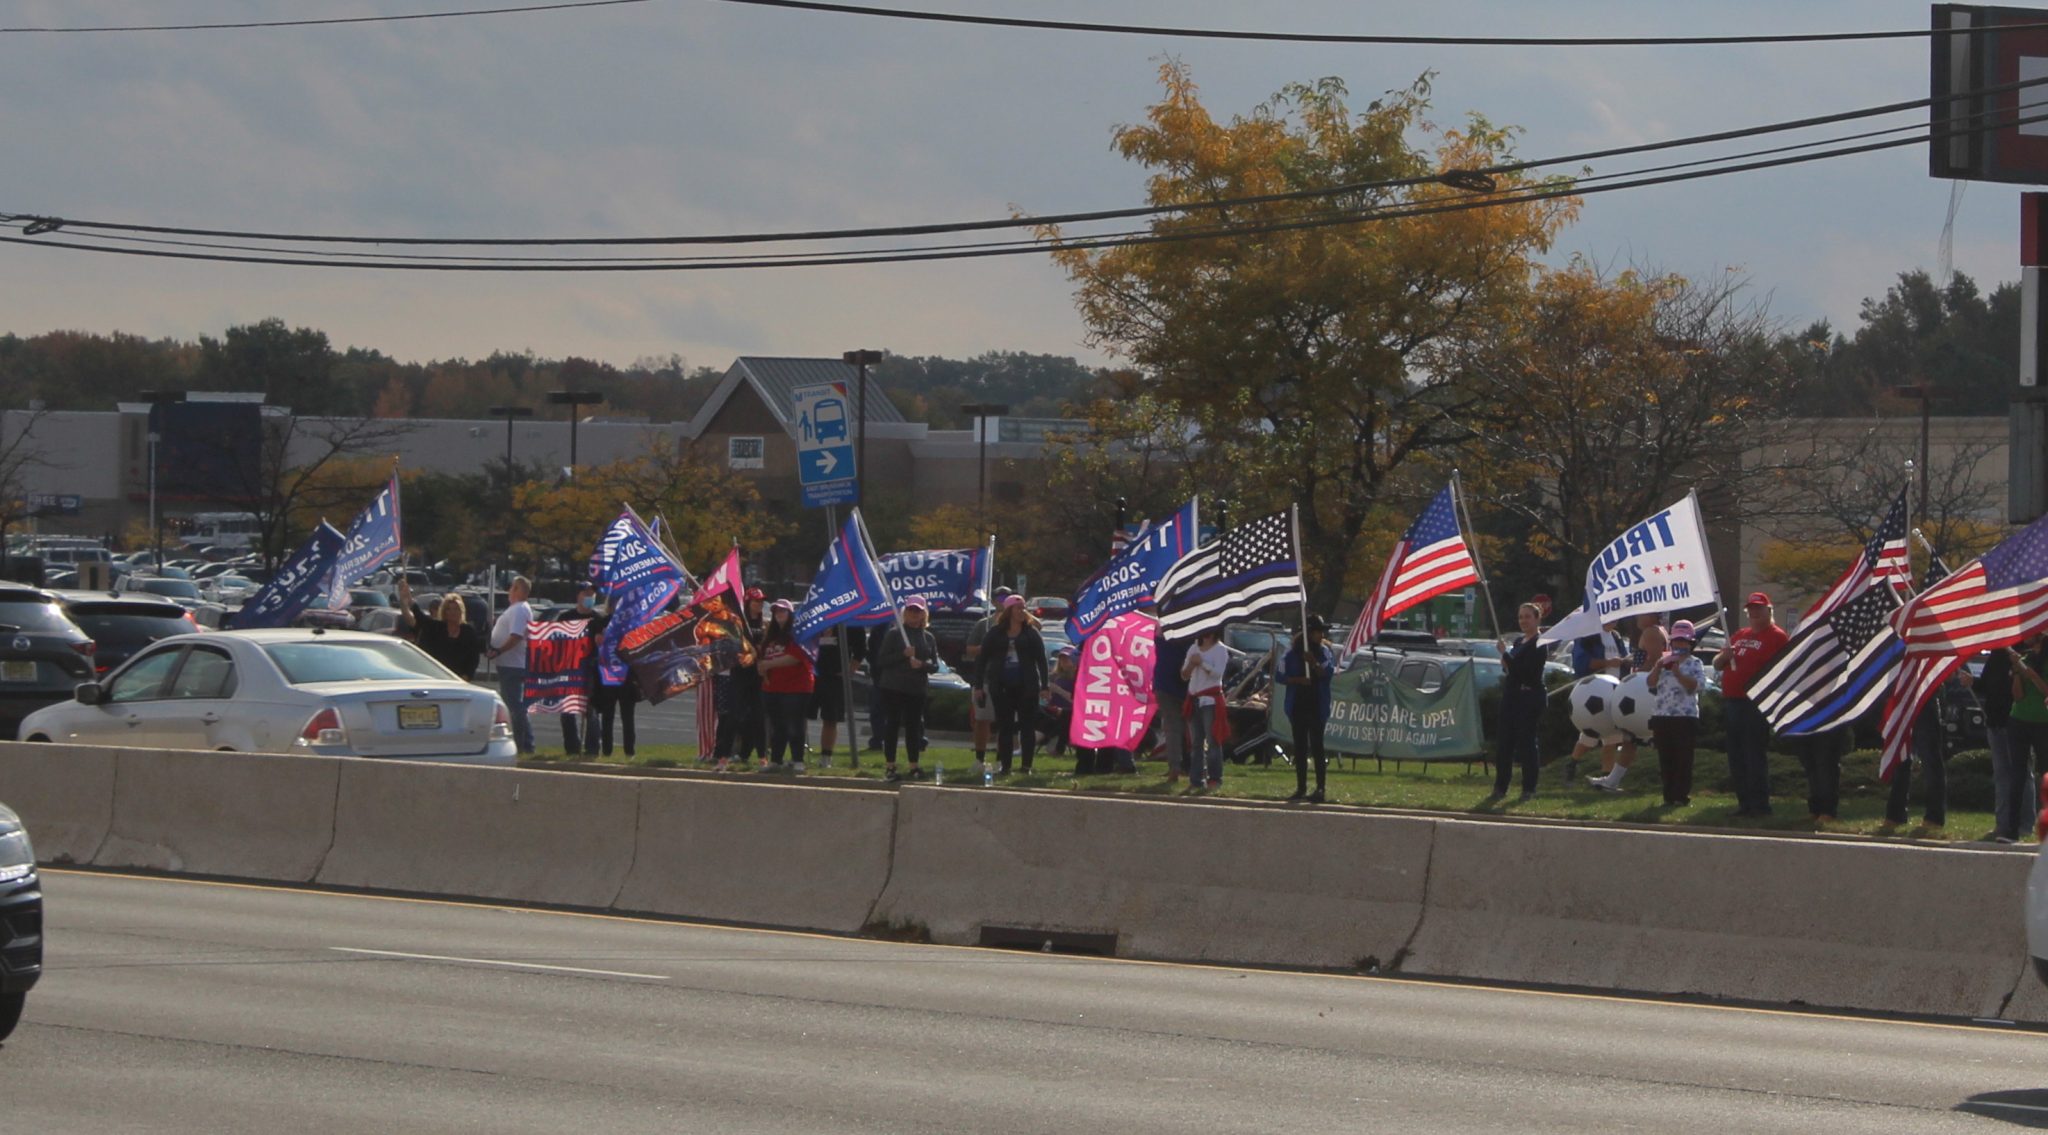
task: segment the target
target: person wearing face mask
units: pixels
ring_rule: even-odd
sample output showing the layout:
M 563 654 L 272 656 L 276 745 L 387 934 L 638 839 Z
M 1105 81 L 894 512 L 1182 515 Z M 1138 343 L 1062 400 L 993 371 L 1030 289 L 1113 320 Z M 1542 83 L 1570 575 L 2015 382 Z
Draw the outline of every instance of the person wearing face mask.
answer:
M 804 758 L 808 713 L 817 675 L 811 655 L 793 638 L 793 604 L 787 599 L 774 601 L 761 641 L 759 664 L 767 723 L 769 759 L 772 771 L 805 772 Z M 790 758 L 785 767 L 784 754 Z
M 1705 679 L 1705 669 L 1693 652 L 1696 630 L 1690 621 L 1680 619 L 1671 625 L 1668 635 L 1669 649 L 1649 668 L 1646 681 L 1656 701 L 1650 723 L 1653 740 L 1658 753 L 1665 803 L 1671 806 L 1689 805 L 1699 718 L 1699 690 Z

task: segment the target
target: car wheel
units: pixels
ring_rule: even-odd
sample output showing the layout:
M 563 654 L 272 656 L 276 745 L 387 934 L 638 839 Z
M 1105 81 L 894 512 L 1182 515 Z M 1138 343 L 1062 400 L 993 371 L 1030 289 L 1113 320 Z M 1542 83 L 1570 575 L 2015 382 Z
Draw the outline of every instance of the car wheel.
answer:
M 51 739 L 48 736 L 40 734 L 35 734 L 25 739 L 26 742 L 33 743 L 50 743 Z
M 13 1032 L 19 1021 L 25 1005 L 26 993 L 0 994 L 0 1041 L 4 1041 Z

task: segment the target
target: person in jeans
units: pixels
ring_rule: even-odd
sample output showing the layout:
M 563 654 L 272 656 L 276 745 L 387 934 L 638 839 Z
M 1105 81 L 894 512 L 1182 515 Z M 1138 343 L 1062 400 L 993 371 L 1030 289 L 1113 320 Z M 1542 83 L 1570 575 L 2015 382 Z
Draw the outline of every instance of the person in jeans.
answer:
M 909 775 L 914 779 L 922 775 L 919 765 L 923 744 L 924 714 L 929 677 L 938 660 L 936 639 L 926 630 L 928 607 L 923 599 L 914 597 L 905 603 L 900 622 L 880 637 L 873 654 L 873 684 L 881 698 L 885 714 L 883 745 L 886 780 L 900 780 L 896 759 L 899 736 L 907 749 Z
M 1221 642 L 1219 630 L 1212 628 L 1200 632 L 1181 665 L 1180 676 L 1187 692 L 1183 701 L 1190 788 L 1197 790 L 1221 786 L 1224 756 L 1223 746 L 1228 738 L 1227 706 L 1222 686 L 1229 655 Z
M 521 756 L 531 756 L 535 749 L 525 694 L 528 625 L 532 622 L 532 609 L 528 601 L 532 584 L 524 576 L 515 577 L 507 589 L 508 606 L 494 623 L 489 642 L 489 657 L 495 662 L 499 692 L 508 710 L 518 752 Z
M 1499 714 L 1495 784 L 1489 802 L 1504 800 L 1516 765 L 1521 766 L 1521 801 L 1534 799 L 1540 759 L 1539 737 L 1542 716 L 1547 700 L 1543 677 L 1547 653 L 1539 643 L 1541 608 L 1534 602 L 1521 604 L 1517 612 L 1519 636 L 1503 653 L 1503 693 Z
M 1967 671 L 1959 670 L 1957 677 L 1952 678 L 1931 696 L 1913 722 L 1909 758 L 1894 767 L 1887 799 L 1886 823 L 1900 827 L 1908 822 L 1910 788 L 1915 765 L 1919 766 L 1924 783 L 1923 820 L 1925 828 L 1944 828 L 1946 819 L 1946 775 L 1940 704 L 1951 684 L 1967 686 Z
M 1647 683 L 1655 699 L 1650 725 L 1658 755 L 1665 803 L 1671 806 L 1689 805 L 1699 721 L 1699 690 L 1705 679 L 1704 667 L 1692 652 L 1696 632 L 1690 620 L 1674 621 L 1668 633 L 1668 649 L 1648 671 Z
M 1297 787 L 1290 800 L 1323 803 L 1325 799 L 1327 765 L 1325 731 L 1332 704 L 1332 682 L 1336 665 L 1335 654 L 1326 642 L 1327 622 L 1318 614 L 1306 619 L 1305 640 L 1293 642 L 1282 661 L 1281 680 L 1285 687 L 1285 710 L 1291 726 Z M 1316 784 L 1313 795 L 1308 790 L 1308 768 L 1313 760 Z
M 1723 673 L 1721 691 L 1726 717 L 1726 745 L 1730 779 L 1738 801 L 1737 817 L 1771 815 L 1768 757 L 1770 725 L 1748 696 L 1748 684 L 1777 658 L 1789 640 L 1789 633 L 1775 623 L 1771 600 L 1765 592 L 1752 592 L 1744 606 L 1749 624 L 1733 634 L 1714 660 L 1714 668 Z
M 1834 822 L 1838 812 L 1841 762 L 1852 746 L 1853 726 L 1845 725 L 1828 730 L 1794 737 L 1799 759 L 1808 781 L 1808 806 L 1811 817 L 1817 827 Z
M 2011 677 L 2006 686 L 2011 697 L 2008 730 L 2010 773 L 2015 791 L 2013 810 L 2017 821 L 2016 838 L 2033 828 L 2037 782 L 2035 778 L 2048 770 L 2048 702 L 2044 702 L 2044 691 L 2048 691 L 2048 648 L 2039 634 L 2021 643 L 2018 650 L 2008 655 Z M 1985 680 L 1991 677 L 1988 665 Z
M 1987 652 L 1974 689 L 1983 714 L 1987 744 L 1990 754 L 1994 794 L 1994 828 L 1987 838 L 2003 843 L 2016 843 L 2030 826 L 2032 790 L 2029 764 L 2013 761 L 2010 716 L 2014 700 L 2014 669 L 2010 652 L 2003 650 Z
M 767 723 L 769 760 L 774 771 L 805 772 L 804 753 L 809 707 L 815 685 L 815 670 L 810 655 L 792 638 L 793 604 L 785 599 L 774 602 L 761 642 L 759 665 Z M 784 766 L 785 753 L 790 763 Z
M 1022 771 L 1030 774 L 1036 751 L 1035 717 L 1040 690 L 1046 686 L 1048 677 L 1044 642 L 1025 609 L 1023 598 L 1014 594 L 1005 598 L 997 618 L 983 638 L 976 665 L 976 688 L 985 691 L 995 710 L 995 734 L 999 775 L 1010 775 L 1013 757 L 1021 745 Z

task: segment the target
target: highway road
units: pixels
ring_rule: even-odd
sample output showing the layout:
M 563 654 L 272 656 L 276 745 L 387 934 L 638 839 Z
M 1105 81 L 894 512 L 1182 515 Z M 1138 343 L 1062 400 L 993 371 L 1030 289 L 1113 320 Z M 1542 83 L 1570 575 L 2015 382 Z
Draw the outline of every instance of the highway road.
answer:
M 57 871 L 47 876 L 49 972 L 0 1058 L 0 1129 L 24 1132 L 665 1132 L 1433 1132 L 1991 1132 L 2048 1118 L 2048 1097 L 2015 1095 L 2048 1086 L 2048 1036 L 1967 1025 L 1929 1025 L 1420 983 L 906 945 L 594 916 Z M 1995 1117 L 1957 1110 L 1976 1097 Z

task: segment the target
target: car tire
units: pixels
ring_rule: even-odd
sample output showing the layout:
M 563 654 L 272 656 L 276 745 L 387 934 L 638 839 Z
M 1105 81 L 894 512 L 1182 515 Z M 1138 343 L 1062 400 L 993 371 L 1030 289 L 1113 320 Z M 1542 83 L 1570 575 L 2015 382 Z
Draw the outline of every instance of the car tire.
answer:
M 26 992 L 7 994 L 0 994 L 0 1041 L 5 1041 L 15 1029 L 22 1015 L 26 999 Z
M 36 734 L 24 739 L 27 743 L 50 743 L 51 739 L 47 735 Z

